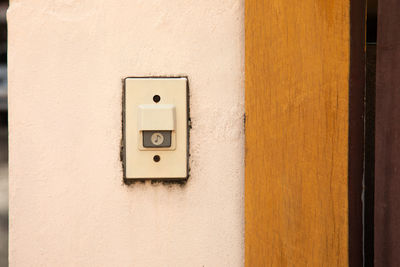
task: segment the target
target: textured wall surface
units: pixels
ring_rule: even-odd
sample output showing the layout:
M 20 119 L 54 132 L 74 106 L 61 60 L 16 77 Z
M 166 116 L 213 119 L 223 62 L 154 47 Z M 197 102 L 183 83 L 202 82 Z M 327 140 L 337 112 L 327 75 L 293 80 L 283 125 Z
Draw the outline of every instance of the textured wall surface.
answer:
M 10 266 L 242 266 L 244 257 L 244 214 L 243 210 L 244 178 L 244 141 L 243 124 L 244 102 L 244 49 L 243 0 L 214 1 L 124 0 L 120 1 L 90 0 L 12 0 L 8 14 L 9 30 L 9 114 L 10 136 Z M 122 78 L 134 75 L 142 76 L 161 75 L 189 75 L 191 104 L 190 105 L 192 122 L 190 157 L 191 176 L 186 185 L 138 184 L 127 186 L 122 183 L 122 169 L 120 159 Z

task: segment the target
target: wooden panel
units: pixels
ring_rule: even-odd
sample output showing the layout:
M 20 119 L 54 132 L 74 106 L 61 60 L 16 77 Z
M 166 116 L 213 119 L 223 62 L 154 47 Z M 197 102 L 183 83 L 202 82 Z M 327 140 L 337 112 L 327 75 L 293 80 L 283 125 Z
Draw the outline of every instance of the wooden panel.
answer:
M 246 62 L 245 67 L 246 83 L 246 141 L 245 220 L 245 266 L 348 266 L 348 150 L 349 62 L 349 0 L 306 0 L 300 1 L 278 0 L 246 0 L 245 22 L 246 26 Z
M 399 14 L 400 6 L 400 0 L 380 0 L 378 10 L 378 26 L 376 80 L 376 102 L 375 163 L 375 266 L 379 267 L 394 266 L 400 266 L 400 74 L 400 36 L 399 32 L 400 24 L 400 18 Z

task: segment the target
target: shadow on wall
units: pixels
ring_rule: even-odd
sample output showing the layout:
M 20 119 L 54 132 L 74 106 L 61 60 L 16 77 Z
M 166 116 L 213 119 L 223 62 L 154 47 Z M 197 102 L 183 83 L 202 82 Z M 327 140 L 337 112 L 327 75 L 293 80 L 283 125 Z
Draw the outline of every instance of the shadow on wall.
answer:
M 8 131 L 7 120 L 8 116 L 7 99 L 7 32 L 6 13 L 8 6 L 8 1 L 0 0 L 0 267 L 4 267 L 8 266 Z

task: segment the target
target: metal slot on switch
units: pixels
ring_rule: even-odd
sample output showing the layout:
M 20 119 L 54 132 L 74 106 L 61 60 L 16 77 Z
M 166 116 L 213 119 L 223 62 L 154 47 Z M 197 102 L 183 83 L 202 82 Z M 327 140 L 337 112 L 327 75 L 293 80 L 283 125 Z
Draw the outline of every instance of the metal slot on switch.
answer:
M 166 148 L 171 147 L 171 135 L 172 131 L 144 131 L 142 132 L 143 138 L 143 147 L 148 148 L 154 148 L 161 147 Z

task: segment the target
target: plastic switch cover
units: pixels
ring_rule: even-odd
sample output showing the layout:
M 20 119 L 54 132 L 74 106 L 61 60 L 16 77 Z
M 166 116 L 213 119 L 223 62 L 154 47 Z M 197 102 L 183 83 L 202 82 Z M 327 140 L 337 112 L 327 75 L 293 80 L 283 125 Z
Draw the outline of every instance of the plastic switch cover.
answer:
M 186 179 L 188 175 L 188 135 L 187 78 L 125 78 L 124 106 L 124 179 Z

